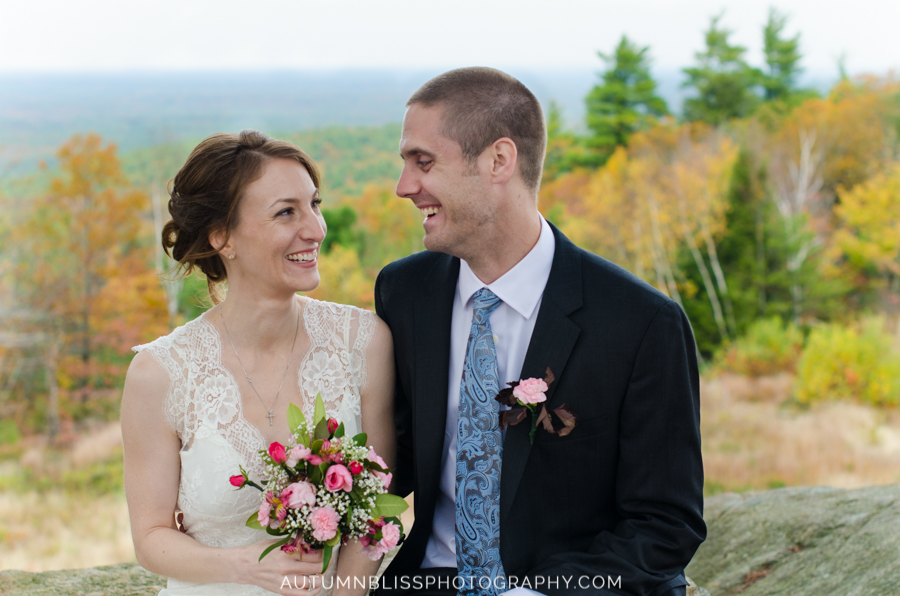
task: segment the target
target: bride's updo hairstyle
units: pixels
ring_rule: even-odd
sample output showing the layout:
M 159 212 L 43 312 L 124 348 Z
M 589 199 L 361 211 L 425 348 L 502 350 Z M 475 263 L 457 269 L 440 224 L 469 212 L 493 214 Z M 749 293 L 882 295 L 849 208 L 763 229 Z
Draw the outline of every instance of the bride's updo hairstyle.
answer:
M 196 266 L 206 276 L 210 297 L 215 304 L 223 300 L 217 286 L 227 279 L 226 269 L 217 248 L 210 244 L 209 237 L 212 232 L 224 232 L 226 243 L 234 227 L 238 225 L 239 203 L 246 187 L 262 175 L 264 165 L 268 160 L 277 158 L 295 160 L 307 170 L 317 189 L 320 181 L 315 164 L 305 152 L 291 143 L 272 139 L 258 131 L 246 130 L 238 134 L 219 133 L 206 138 L 191 153 L 171 184 L 168 209 L 172 218 L 164 227 L 162 233 L 162 245 L 168 255 L 177 261 L 184 275 L 190 274 Z

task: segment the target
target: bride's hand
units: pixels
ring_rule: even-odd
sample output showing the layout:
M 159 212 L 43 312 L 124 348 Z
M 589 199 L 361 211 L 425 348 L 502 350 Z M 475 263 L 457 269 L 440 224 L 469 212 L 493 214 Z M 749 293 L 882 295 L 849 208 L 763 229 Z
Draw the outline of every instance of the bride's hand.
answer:
M 259 555 L 272 544 L 279 540 L 276 539 L 261 541 L 241 548 L 240 558 L 242 563 L 240 573 L 243 577 L 241 582 L 255 585 L 272 592 L 286 596 L 314 596 L 322 590 L 322 566 L 323 556 L 322 551 L 313 551 L 309 553 L 286 554 L 277 547 L 259 562 Z

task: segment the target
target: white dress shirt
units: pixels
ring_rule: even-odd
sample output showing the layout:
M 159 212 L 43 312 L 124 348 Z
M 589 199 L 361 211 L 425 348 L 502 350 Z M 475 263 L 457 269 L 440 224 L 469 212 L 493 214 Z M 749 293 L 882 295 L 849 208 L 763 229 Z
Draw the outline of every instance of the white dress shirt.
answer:
M 521 371 L 537 317 L 544 289 L 550 274 L 555 248 L 555 239 L 548 223 L 541 216 L 541 232 L 537 243 L 521 261 L 492 284 L 486 285 L 475 275 L 465 261 L 461 261 L 459 274 L 452 312 L 447 413 L 441 471 L 440 493 L 435 511 L 432 533 L 427 544 L 422 568 L 445 567 L 456 568 L 455 537 L 456 510 L 455 503 L 458 403 L 464 360 L 473 317 L 473 296 L 480 289 L 486 287 L 501 299 L 501 303 L 491 315 L 490 320 L 497 353 L 500 387 L 505 388 L 507 382 L 520 380 Z M 507 594 L 534 593 L 518 588 Z

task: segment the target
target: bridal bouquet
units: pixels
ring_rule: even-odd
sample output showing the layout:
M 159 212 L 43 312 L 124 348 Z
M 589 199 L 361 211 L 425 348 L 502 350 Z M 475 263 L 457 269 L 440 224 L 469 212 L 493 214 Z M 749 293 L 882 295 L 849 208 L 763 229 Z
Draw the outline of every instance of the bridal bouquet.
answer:
M 259 451 L 269 478 L 260 485 L 250 480 L 245 470 L 230 478 L 230 483 L 239 489 L 249 485 L 262 492 L 260 509 L 245 522 L 248 527 L 265 530 L 271 535 L 285 537 L 261 553 L 260 560 L 277 547 L 288 553 L 323 550 L 323 573 L 328 566 L 335 546 L 356 539 L 363 545 L 362 553 L 375 561 L 394 548 L 404 538 L 402 525 L 398 516 L 409 507 L 401 497 L 387 493 L 392 477 L 385 463 L 366 442 L 367 434 L 361 433 L 351 438 L 345 437 L 343 424 L 334 419 L 327 419 L 321 395 L 316 395 L 315 422 L 310 426 L 298 406 L 291 404 L 288 410 L 288 420 L 293 436 L 292 444 L 286 446 L 274 441 L 266 451 Z

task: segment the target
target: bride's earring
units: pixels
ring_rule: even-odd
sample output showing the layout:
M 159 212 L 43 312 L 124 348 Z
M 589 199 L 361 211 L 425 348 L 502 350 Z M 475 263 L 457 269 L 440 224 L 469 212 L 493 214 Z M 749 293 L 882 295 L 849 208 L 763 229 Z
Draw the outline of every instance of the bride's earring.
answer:
M 233 260 L 235 257 L 234 253 L 229 253 L 227 256 L 227 257 L 229 260 Z

